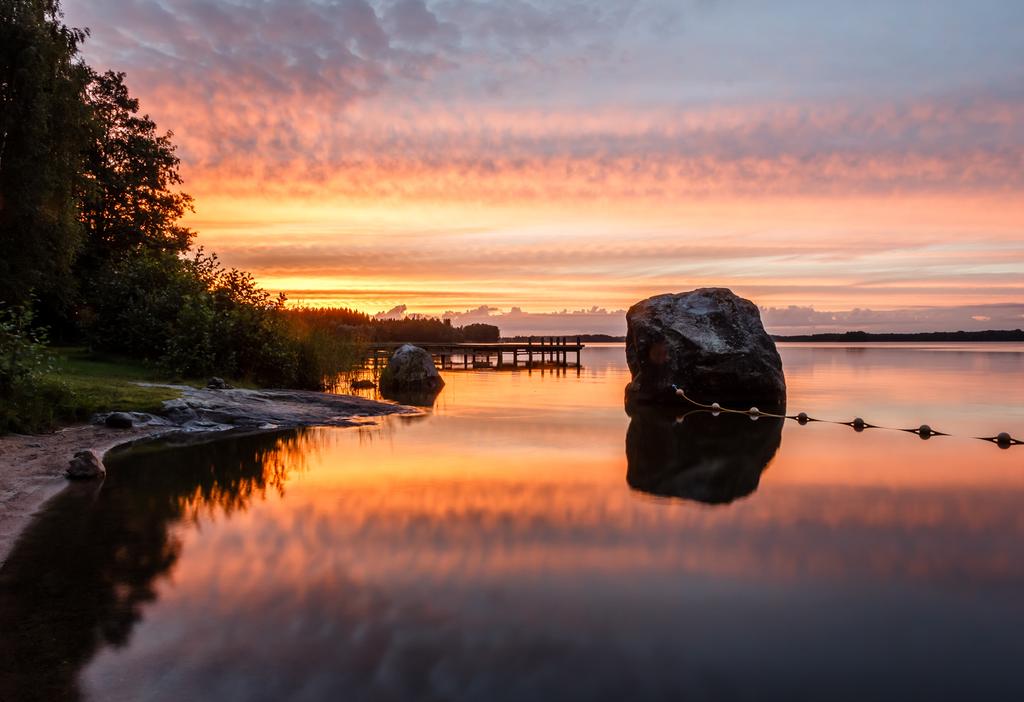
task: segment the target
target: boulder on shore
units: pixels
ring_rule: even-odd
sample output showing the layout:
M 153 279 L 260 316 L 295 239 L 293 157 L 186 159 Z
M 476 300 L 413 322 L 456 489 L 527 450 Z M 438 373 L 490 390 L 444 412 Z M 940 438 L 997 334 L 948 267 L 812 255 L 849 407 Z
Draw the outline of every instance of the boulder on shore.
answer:
M 436 368 L 431 354 L 423 349 L 406 343 L 393 353 L 380 377 L 380 390 L 387 396 L 398 397 L 411 394 L 421 395 L 426 394 L 436 395 L 444 386 L 444 382 Z
M 101 460 L 93 450 L 84 450 L 76 453 L 73 459 L 72 458 L 66 471 L 66 477 L 75 480 L 85 480 L 105 477 L 106 472 L 105 468 Z
M 208 379 L 207 388 L 210 389 L 220 390 L 227 389 L 232 389 L 232 386 L 226 382 L 223 378 L 217 377 L 212 377 Z
M 108 414 L 104 420 L 105 426 L 109 428 L 126 429 L 132 428 L 134 424 L 133 416 L 125 412 L 113 412 Z
M 774 342 L 764 329 L 757 306 L 724 288 L 703 288 L 688 292 L 655 296 L 633 305 L 627 313 L 626 356 L 632 379 L 626 389 L 626 404 L 669 404 L 683 402 L 674 392 L 673 385 L 683 390 L 690 399 L 703 404 L 719 403 L 724 407 L 744 409 L 754 406 L 769 412 L 784 411 L 786 404 L 786 389 L 781 360 Z

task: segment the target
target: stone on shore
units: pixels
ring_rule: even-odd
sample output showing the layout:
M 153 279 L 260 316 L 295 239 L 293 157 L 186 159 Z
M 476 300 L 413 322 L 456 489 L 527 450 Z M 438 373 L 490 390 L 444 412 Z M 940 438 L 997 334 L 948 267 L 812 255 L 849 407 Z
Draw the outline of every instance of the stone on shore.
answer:
M 764 329 L 757 306 L 724 288 L 703 288 L 684 293 L 659 295 L 634 304 L 627 313 L 626 356 L 632 379 L 626 389 L 627 404 L 669 404 L 683 402 L 674 392 L 673 385 L 682 389 L 690 399 L 703 404 L 718 402 L 721 406 L 742 409 L 755 405 L 764 411 L 777 412 L 786 409 L 786 389 L 781 360 L 774 342 Z
M 219 390 L 228 389 L 232 389 L 232 386 L 223 379 L 219 377 L 212 377 L 208 379 L 207 388 L 210 389 L 214 389 Z
M 380 391 L 387 397 L 404 403 L 425 406 L 431 405 L 436 396 L 444 386 L 444 382 L 436 368 L 431 354 L 423 349 L 412 345 L 406 344 L 397 349 L 391 357 L 380 378 Z
M 104 420 L 104 425 L 110 428 L 125 429 L 129 429 L 133 427 L 134 423 L 133 417 L 129 414 L 124 412 L 111 412 Z
M 101 460 L 93 450 L 78 451 L 70 462 L 66 472 L 66 477 L 75 480 L 85 480 L 101 478 L 105 476 L 106 472 L 105 468 Z

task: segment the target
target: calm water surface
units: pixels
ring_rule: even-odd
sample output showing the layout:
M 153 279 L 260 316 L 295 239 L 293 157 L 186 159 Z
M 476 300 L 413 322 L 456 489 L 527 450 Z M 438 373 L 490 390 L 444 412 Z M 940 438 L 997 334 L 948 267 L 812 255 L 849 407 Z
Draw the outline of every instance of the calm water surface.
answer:
M 347 429 L 325 429 L 241 438 L 166 451 L 134 450 L 118 456 L 103 487 L 76 486 L 57 497 L 32 525 L 0 575 L 0 699 L 181 700 L 1024 699 L 1024 446 L 1008 449 L 963 437 L 1024 432 L 1024 345 L 783 346 L 791 412 L 900 427 L 924 424 L 958 435 L 922 440 L 913 434 L 740 417 L 651 413 L 626 416 L 621 401 L 628 377 L 622 346 L 591 346 L 581 372 L 446 372 L 447 385 L 431 413 Z

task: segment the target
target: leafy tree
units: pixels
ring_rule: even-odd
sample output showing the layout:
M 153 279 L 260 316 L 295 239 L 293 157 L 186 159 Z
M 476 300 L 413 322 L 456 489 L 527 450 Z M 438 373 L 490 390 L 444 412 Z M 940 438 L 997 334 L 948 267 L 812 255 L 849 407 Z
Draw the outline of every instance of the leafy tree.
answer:
M 172 132 L 158 133 L 155 122 L 147 115 L 139 115 L 139 101 L 130 95 L 124 82 L 125 74 L 110 71 L 102 74 L 92 74 L 86 93 L 87 102 L 92 114 L 92 137 L 85 156 L 85 186 L 82 199 L 82 216 L 87 232 L 86 248 L 82 262 L 85 267 L 96 269 L 125 255 L 133 255 L 144 251 L 180 253 L 188 250 L 194 233 L 179 223 L 182 216 L 192 208 L 192 197 L 177 190 L 182 183 Z
M 76 193 L 81 183 L 81 156 L 87 139 L 88 109 L 83 98 L 90 71 L 77 57 L 78 46 L 87 33 L 63 25 L 59 0 L 3 0 L 0 4 L 0 300 L 13 305 L 30 299 L 33 289 L 47 306 L 66 302 L 74 287 L 68 284 L 71 267 L 81 242 L 81 227 Z

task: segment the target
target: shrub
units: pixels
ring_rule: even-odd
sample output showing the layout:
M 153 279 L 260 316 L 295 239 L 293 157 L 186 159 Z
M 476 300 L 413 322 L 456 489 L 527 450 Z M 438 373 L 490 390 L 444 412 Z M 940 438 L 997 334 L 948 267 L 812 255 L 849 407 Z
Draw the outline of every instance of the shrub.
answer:
M 57 420 L 62 406 L 69 404 L 71 392 L 62 384 L 46 378 L 46 374 L 53 371 L 53 360 L 46 348 L 46 332 L 35 326 L 31 306 L 0 308 L 0 432 L 32 432 L 50 428 Z
M 200 249 L 188 260 L 169 253 L 141 252 L 122 258 L 91 286 L 93 300 L 90 339 L 95 348 L 154 361 L 179 378 L 200 378 L 213 375 L 246 380 L 265 385 L 321 389 L 331 384 L 335 376 L 349 369 L 360 359 L 350 328 L 339 328 L 330 317 L 292 316 L 284 310 L 285 297 L 275 296 L 260 288 L 249 273 L 223 267 L 215 255 L 207 255 Z

